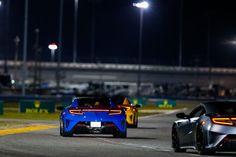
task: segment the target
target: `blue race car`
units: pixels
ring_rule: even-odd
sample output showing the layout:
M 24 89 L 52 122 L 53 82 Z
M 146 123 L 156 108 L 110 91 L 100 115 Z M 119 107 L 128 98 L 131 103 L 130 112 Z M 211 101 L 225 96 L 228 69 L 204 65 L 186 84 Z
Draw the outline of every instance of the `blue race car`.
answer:
M 127 131 L 125 115 L 125 111 L 122 109 L 112 105 L 109 98 L 97 97 L 84 97 L 82 98 L 77 98 L 67 107 L 63 109 L 60 115 L 60 135 L 66 137 L 73 136 L 73 134 L 111 134 L 115 137 L 120 138 L 126 138 L 127 134 Z

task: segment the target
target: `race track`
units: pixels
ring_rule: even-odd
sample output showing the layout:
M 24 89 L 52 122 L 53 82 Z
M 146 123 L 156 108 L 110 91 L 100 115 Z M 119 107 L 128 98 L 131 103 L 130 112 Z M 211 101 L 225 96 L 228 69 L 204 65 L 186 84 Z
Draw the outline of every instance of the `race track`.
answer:
M 128 137 L 125 139 L 116 139 L 109 135 L 80 135 L 72 137 L 63 137 L 59 136 L 59 128 L 56 128 L 44 130 L 25 133 L 1 136 L 0 137 L 0 157 L 13 157 L 17 156 L 24 157 L 47 157 L 45 156 L 54 157 L 76 157 L 74 156 L 83 157 L 152 157 L 186 157 L 199 156 L 195 150 L 191 150 L 186 153 L 174 153 L 171 148 L 171 128 L 172 122 L 176 119 L 173 113 L 172 115 L 159 115 L 147 117 L 143 117 L 139 119 L 139 128 L 135 129 L 128 129 Z M 214 156 L 236 156 L 236 153 L 221 153 Z M 58 125 L 58 122 L 44 121 L 40 122 L 40 123 L 52 125 Z

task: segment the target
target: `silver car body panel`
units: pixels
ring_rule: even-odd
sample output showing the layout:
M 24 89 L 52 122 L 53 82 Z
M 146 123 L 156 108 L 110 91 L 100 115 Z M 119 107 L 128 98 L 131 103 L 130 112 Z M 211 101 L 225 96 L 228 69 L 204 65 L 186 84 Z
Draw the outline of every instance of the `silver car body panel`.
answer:
M 226 142 L 232 142 L 233 144 L 232 145 L 236 148 L 236 123 L 234 126 L 228 126 L 224 125 L 214 124 L 211 119 L 211 116 L 205 114 L 198 117 L 188 118 L 182 119 L 175 121 L 173 126 L 175 126 L 177 132 L 179 137 L 180 148 L 184 148 L 189 149 L 189 148 L 193 149 L 197 149 L 196 144 L 196 136 L 197 128 L 200 127 L 203 129 L 203 133 L 206 144 L 205 148 L 213 149 L 215 150 L 219 150 L 223 147 Z M 226 140 L 227 136 L 231 136 L 235 138 L 229 139 Z

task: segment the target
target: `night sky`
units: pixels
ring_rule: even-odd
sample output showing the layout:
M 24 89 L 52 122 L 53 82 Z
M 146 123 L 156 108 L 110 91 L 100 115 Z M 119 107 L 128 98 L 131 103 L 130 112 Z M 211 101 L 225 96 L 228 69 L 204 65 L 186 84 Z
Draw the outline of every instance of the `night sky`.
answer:
M 78 23 L 78 40 L 77 44 L 78 48 L 78 62 L 126 63 L 137 64 L 138 52 L 139 18 L 140 10 L 132 6 L 133 0 L 79 0 Z M 183 49 L 183 66 L 206 66 L 229 67 L 236 67 L 236 46 L 226 43 L 236 38 L 236 7 L 233 0 L 183 0 L 183 21 L 182 25 L 183 35 L 182 45 Z M 143 64 L 163 65 L 178 66 L 180 20 L 180 0 L 149 0 L 150 4 L 150 8 L 144 11 L 143 47 L 142 60 Z M 34 60 L 34 51 L 33 47 L 35 40 L 35 29 L 40 28 L 39 39 L 39 44 L 42 48 L 42 59 L 46 61 L 50 61 L 50 51 L 47 47 L 50 42 L 57 42 L 58 38 L 59 16 L 59 0 L 29 0 L 28 51 L 28 55 L 27 60 Z M 0 8 L 0 58 L 13 60 L 15 49 L 13 39 L 17 34 L 21 39 L 19 53 L 19 59 L 22 59 L 23 47 L 23 42 L 24 0 L 10 0 L 10 14 L 7 16 L 6 0 L 2 0 L 4 5 Z M 73 50 L 73 33 L 74 0 L 64 0 L 63 34 L 62 43 L 62 61 L 68 62 L 72 62 Z M 94 55 L 91 51 L 91 42 L 94 36 Z M 92 35 L 92 25 L 95 28 Z M 7 21 L 10 22 L 7 28 Z M 92 18 L 95 21 L 93 25 Z

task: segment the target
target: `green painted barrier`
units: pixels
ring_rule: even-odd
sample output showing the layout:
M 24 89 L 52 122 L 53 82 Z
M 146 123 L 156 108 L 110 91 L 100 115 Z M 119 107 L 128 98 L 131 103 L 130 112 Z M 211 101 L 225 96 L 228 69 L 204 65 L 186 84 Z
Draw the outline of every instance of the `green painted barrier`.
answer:
M 142 106 L 146 106 L 147 105 L 147 101 L 146 98 L 135 98 L 131 100 L 131 103 L 135 105 L 138 104 Z
M 176 101 L 172 100 L 161 100 L 163 101 L 158 101 L 156 102 L 156 106 L 159 108 L 171 108 L 176 107 Z
M 3 115 L 3 101 L 0 101 L 0 115 Z
M 33 100 L 21 100 L 20 103 L 20 112 L 23 113 L 54 113 L 55 111 L 55 102 L 51 101 L 47 101 Z

